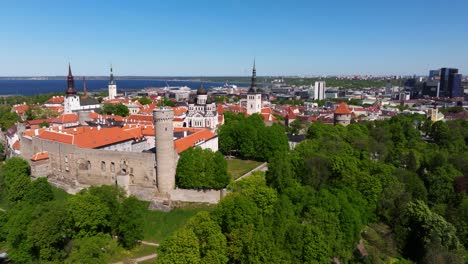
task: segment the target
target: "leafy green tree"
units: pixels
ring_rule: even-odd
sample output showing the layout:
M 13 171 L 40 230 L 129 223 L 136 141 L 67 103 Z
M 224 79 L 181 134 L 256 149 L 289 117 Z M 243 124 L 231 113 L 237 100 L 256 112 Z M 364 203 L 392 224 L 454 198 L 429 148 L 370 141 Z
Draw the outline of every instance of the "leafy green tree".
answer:
M 428 190 L 428 197 L 430 204 L 447 203 L 454 195 L 454 190 L 453 186 L 455 177 L 460 175 L 461 173 L 456 170 L 451 166 L 445 166 L 436 168 L 433 172 L 428 173 L 425 178 L 426 185 Z
M 27 239 L 31 246 L 31 252 L 34 258 L 42 262 L 62 261 L 66 254 L 64 249 L 71 238 L 71 223 L 66 209 L 63 205 L 56 202 L 52 202 L 37 207 L 33 216 L 33 220 L 29 225 L 27 231 Z
M 144 204 L 134 197 L 130 196 L 123 201 L 119 209 L 118 214 L 118 221 L 117 234 L 119 242 L 123 247 L 128 249 L 133 247 L 137 245 L 138 241 L 143 239 L 143 215 L 142 213 L 145 209 Z
M 212 220 L 210 215 L 208 212 L 202 211 L 197 214 L 197 215 L 190 219 L 185 228 L 191 229 L 198 239 L 200 253 L 200 257 L 201 263 L 228 263 L 227 248 L 227 241 L 225 236 L 222 232 L 218 224 Z
M 76 238 L 88 237 L 93 236 L 99 233 L 103 233 L 109 230 L 110 224 L 109 218 L 111 213 L 106 204 L 100 201 L 98 197 L 88 194 L 84 194 L 80 195 L 77 195 L 70 198 L 66 201 L 67 206 L 72 222 L 74 232 Z
M 0 142 L 0 161 L 4 161 L 6 156 L 6 151 L 5 146 L 3 142 Z
M 32 244 L 28 239 L 28 235 L 27 231 L 30 224 L 33 218 L 34 211 L 34 207 L 28 204 L 21 203 L 8 211 L 8 221 L 5 225 L 5 230 L 7 230 L 6 242 L 8 249 L 8 253 L 9 259 L 16 263 L 33 263 L 33 257 L 31 253 L 32 248 Z
M 320 229 L 315 226 L 309 225 L 305 225 L 303 233 L 303 242 L 304 244 L 302 256 L 303 256 L 303 263 L 330 263 L 330 259 L 331 251 L 329 245 L 325 239 L 325 237 Z
M 126 116 L 128 116 L 130 112 L 127 106 L 123 105 L 122 103 L 116 104 L 104 103 L 101 109 L 101 113 L 106 114 L 112 114 L 125 117 Z
M 19 122 L 21 121 L 21 117 L 17 114 L 14 112 L 10 112 L 10 109 L 8 109 L 8 112 L 6 112 L 0 111 L 0 126 L 3 132 L 4 131 L 5 131 L 11 127 L 17 122 Z
M 422 260 L 426 253 L 434 246 L 443 248 L 449 251 L 457 251 L 463 248 L 456 235 L 456 231 L 452 224 L 449 223 L 441 216 L 432 212 L 424 202 L 417 200 L 408 204 L 399 227 L 397 230 L 399 236 L 403 243 L 403 253 L 410 258 L 416 261 Z
M 90 263 L 103 264 L 108 263 L 110 257 L 118 251 L 118 247 L 116 241 L 112 240 L 109 235 L 101 234 L 97 234 L 99 235 L 89 237 L 85 237 L 74 240 L 72 244 L 72 249 L 69 256 L 65 261 L 65 263 L 70 264 L 74 263 L 85 264 Z
M 431 127 L 431 135 L 435 142 L 437 144 L 444 147 L 449 145 L 450 143 L 449 139 L 450 139 L 449 131 L 449 127 L 446 123 L 442 121 L 439 121 L 434 123 Z
M 139 97 L 138 102 L 143 105 L 147 105 L 152 103 L 152 100 L 149 98 L 145 96 L 144 96 L 140 98 Z
M 223 233 L 229 233 L 235 229 L 248 224 L 252 224 L 257 223 L 260 216 L 259 211 L 255 203 L 250 199 L 244 195 L 240 193 L 233 193 L 228 195 L 223 199 L 220 202 L 213 213 L 213 219 L 221 226 Z
M 157 263 L 161 263 L 163 264 L 168 263 L 183 264 L 187 263 L 194 264 L 201 263 L 200 254 L 199 242 L 197 237 L 193 231 L 189 229 L 183 229 L 178 230 L 174 233 L 167 239 L 158 247 L 158 254 Z
M 198 147 L 194 148 L 191 148 L 181 153 L 177 166 L 176 175 L 177 175 L 176 180 L 177 186 L 188 188 L 193 188 L 202 189 L 211 188 L 218 189 L 226 187 L 230 179 L 227 170 L 227 163 L 222 154 L 218 152 L 214 152 L 209 149 L 204 150 Z
M 52 188 L 45 177 L 41 177 L 31 182 L 27 187 L 24 197 L 24 201 L 26 201 L 30 203 L 37 204 L 53 200 L 54 196 Z
M 98 198 L 103 203 L 106 205 L 110 212 L 119 212 L 121 203 L 125 198 L 125 192 L 122 188 L 112 185 L 104 185 L 100 186 L 92 186 L 86 189 L 81 192 L 83 194 L 87 193 Z M 110 226 L 114 235 L 117 234 L 114 232 L 118 229 L 119 221 L 119 213 L 111 213 L 110 218 Z

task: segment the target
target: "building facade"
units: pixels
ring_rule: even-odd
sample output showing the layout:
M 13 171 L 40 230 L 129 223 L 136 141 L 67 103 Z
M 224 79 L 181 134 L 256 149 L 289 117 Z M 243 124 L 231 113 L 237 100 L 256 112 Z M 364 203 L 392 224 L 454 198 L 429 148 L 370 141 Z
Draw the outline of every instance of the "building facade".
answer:
M 251 85 L 247 94 L 247 114 L 250 115 L 257 113 L 259 114 L 261 113 L 262 103 L 262 94 L 258 92 L 256 82 L 256 70 L 255 61 L 254 61 L 251 80 Z
M 111 65 L 110 72 L 110 78 L 108 86 L 108 99 L 111 100 L 116 98 L 117 96 L 117 87 L 113 74 L 113 69 Z
M 217 128 L 218 124 L 218 114 L 216 104 L 208 97 L 207 92 L 201 83 L 201 85 L 197 92 L 196 98 L 190 98 L 188 105 L 188 110 L 184 121 L 183 126 L 187 127 L 202 128 L 209 128 L 213 130 Z
M 325 98 L 325 82 L 323 81 L 317 81 L 315 82 L 314 95 L 314 100 L 324 100 Z

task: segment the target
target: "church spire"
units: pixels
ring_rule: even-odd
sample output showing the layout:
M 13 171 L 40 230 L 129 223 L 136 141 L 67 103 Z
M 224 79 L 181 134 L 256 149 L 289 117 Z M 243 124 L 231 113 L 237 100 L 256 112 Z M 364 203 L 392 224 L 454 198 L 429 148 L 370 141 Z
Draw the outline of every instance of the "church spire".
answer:
M 67 87 L 66 94 L 69 95 L 76 95 L 77 93 L 77 92 L 74 85 L 74 78 L 72 74 L 71 67 L 70 63 L 69 62 L 69 67 L 67 79 Z
M 251 80 L 251 84 L 250 88 L 248 92 L 251 93 L 255 93 L 257 92 L 256 77 L 256 71 L 255 58 L 254 58 L 252 74 Z
M 110 80 L 109 84 L 114 85 L 115 83 L 114 77 L 113 74 L 113 69 L 111 64 L 110 69 Z
M 83 94 L 84 92 L 83 98 L 87 98 L 88 96 L 87 91 L 86 80 L 84 76 L 83 79 Z

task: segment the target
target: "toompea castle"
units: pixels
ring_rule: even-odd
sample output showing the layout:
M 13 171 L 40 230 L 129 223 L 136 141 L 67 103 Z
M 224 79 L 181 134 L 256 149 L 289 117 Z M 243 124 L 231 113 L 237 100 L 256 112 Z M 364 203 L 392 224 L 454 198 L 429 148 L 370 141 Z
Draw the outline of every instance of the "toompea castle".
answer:
M 48 181 L 70 193 L 75 193 L 92 185 L 114 185 L 122 187 L 129 195 L 133 195 L 143 200 L 152 201 L 152 205 L 157 209 L 164 209 L 175 205 L 179 202 L 200 202 L 217 203 L 225 194 L 225 190 L 192 190 L 175 188 L 175 175 L 179 154 L 191 147 L 199 147 L 218 151 L 218 137 L 216 133 L 217 128 L 224 122 L 223 111 L 209 98 L 202 84 L 195 97 L 189 100 L 188 107 L 159 107 L 154 104 L 140 106 L 139 112 L 126 117 L 103 115 L 96 113 L 102 105 L 93 98 L 88 97 L 84 81 L 84 95 L 80 96 L 76 89 L 71 67 L 69 64 L 65 95 L 52 98 L 42 106 L 64 110 L 58 117 L 45 120 L 34 120 L 18 123 L 8 130 L 6 137 L 10 156 L 19 156 L 29 161 L 32 177 L 47 177 Z M 261 94 L 257 92 L 255 70 L 254 66 L 251 86 L 248 92 L 246 112 L 250 114 L 261 112 Z M 104 101 L 110 103 L 116 101 L 130 106 L 136 102 L 118 95 L 116 82 L 111 68 L 110 80 L 108 85 L 109 95 Z M 49 123 L 50 127 L 40 127 L 39 124 L 45 121 Z

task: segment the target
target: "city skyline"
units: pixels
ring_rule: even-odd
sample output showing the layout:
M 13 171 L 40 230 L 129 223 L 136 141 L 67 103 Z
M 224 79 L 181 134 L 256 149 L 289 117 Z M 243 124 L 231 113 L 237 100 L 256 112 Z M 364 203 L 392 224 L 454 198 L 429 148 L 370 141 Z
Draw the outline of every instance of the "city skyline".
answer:
M 140 2 L 138 6 L 121 1 L 105 4 L 82 1 L 74 5 L 60 1 L 45 1 L 39 3 L 28 1 L 0 4 L 0 29 L 3 33 L 0 49 L 0 76 L 66 76 L 65 66 L 71 62 L 75 75 L 106 76 L 112 63 L 116 76 L 248 76 L 253 58 L 257 60 L 258 76 L 333 75 L 427 75 L 429 70 L 445 67 L 458 68 L 462 74 L 466 74 L 468 67 L 466 42 L 468 38 L 463 32 L 468 28 L 468 18 L 462 14 L 468 7 L 466 1 L 457 0 L 446 6 L 440 5 L 435 1 L 393 1 L 389 3 L 376 3 L 372 1 L 361 0 L 350 3 L 343 1 L 321 1 L 312 4 L 305 1 L 298 1 L 291 5 L 258 1 L 253 3 L 245 1 L 203 1 L 195 3 L 179 1 L 165 2 Z

